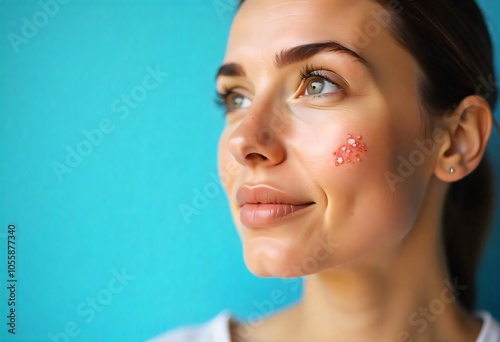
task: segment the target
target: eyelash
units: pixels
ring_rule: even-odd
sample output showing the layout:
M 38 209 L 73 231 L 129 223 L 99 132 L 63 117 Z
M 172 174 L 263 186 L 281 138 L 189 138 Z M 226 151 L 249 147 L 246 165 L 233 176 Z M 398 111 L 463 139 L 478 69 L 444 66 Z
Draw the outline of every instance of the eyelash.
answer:
M 320 70 L 322 69 L 322 67 L 318 68 L 316 68 L 312 65 L 306 65 L 301 69 L 299 73 L 302 80 L 303 81 L 312 76 L 317 76 L 322 77 L 329 81 L 333 83 L 326 75 L 322 74 Z
M 325 74 L 320 70 L 324 69 L 321 67 L 317 68 L 312 65 L 306 65 L 306 66 L 302 68 L 300 72 L 300 76 L 302 80 L 302 83 L 306 81 L 308 78 L 313 77 L 319 77 L 339 87 L 340 90 L 344 89 L 337 83 L 332 80 Z M 331 95 L 333 94 L 328 93 L 327 94 L 311 95 L 307 95 L 316 98 Z
M 225 87 L 224 87 L 222 92 L 220 92 L 216 91 L 216 96 L 215 101 L 216 105 L 222 108 L 226 108 L 227 99 L 230 95 L 234 93 L 234 91 Z
M 328 76 L 321 72 L 322 67 L 317 68 L 312 65 L 306 65 L 301 69 L 299 73 L 302 83 L 306 81 L 309 77 L 319 77 L 337 86 L 341 89 L 343 88 L 337 83 L 331 80 Z M 216 97 L 215 101 L 218 106 L 222 108 L 226 108 L 227 98 L 235 92 L 231 89 L 224 87 L 222 92 L 216 91 Z M 319 95 L 307 95 L 309 96 L 317 98 L 324 96 L 332 95 L 330 94 L 321 94 Z

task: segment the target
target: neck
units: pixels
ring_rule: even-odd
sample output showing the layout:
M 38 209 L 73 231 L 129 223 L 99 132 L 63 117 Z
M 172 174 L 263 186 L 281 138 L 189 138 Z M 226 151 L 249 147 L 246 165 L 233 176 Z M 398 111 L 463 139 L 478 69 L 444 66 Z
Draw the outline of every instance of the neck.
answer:
M 444 203 L 444 200 L 434 193 L 430 196 L 437 199 L 433 204 L 428 198 L 421 210 L 422 214 L 406 237 L 396 245 L 344 265 L 334 267 L 322 272 L 305 277 L 302 300 L 295 306 L 280 314 L 272 316 L 263 324 L 249 327 L 252 333 L 248 339 L 239 339 L 239 336 L 248 336 L 248 328 L 235 333 L 235 341 L 393 341 L 401 342 L 440 341 L 476 341 L 482 324 L 460 304 L 460 296 L 473 289 L 462 283 L 460 278 L 449 280 L 441 238 L 440 215 L 442 209 L 435 203 Z M 446 189 L 434 189 L 430 192 L 439 191 L 443 197 Z
M 431 222 L 439 222 L 439 216 L 425 222 L 418 222 L 406 238 L 398 246 L 355 262 L 305 277 L 303 301 L 296 308 L 296 318 L 302 340 L 327 341 L 457 341 L 475 341 L 480 331 L 481 324 L 461 306 L 459 299 L 461 291 L 466 291 L 467 286 L 457 283 L 449 280 L 438 226 L 432 226 Z

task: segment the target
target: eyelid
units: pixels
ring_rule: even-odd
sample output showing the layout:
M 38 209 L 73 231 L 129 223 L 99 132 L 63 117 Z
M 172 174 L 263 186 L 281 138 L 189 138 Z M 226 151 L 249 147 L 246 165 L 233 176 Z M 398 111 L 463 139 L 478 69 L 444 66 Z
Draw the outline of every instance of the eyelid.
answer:
M 322 97 L 327 96 L 336 96 L 341 93 L 345 93 L 347 86 L 342 85 L 342 83 L 348 84 L 343 77 L 332 71 L 321 67 L 317 68 L 311 65 L 306 65 L 300 72 L 301 82 L 296 92 L 297 98 L 309 98 L 313 99 Z M 313 77 L 317 77 L 322 78 L 331 84 L 336 85 L 339 89 L 339 91 L 322 94 L 317 94 L 305 95 L 305 89 L 308 80 Z M 326 73 L 331 73 L 337 77 L 341 79 L 341 81 L 336 81 Z
M 249 96 L 249 92 L 244 88 L 240 86 L 229 87 L 227 86 L 221 86 L 222 90 L 216 90 L 216 93 L 221 96 L 233 94 L 231 93 L 237 93 L 237 94 L 248 98 L 251 99 L 251 96 Z
M 300 70 L 300 75 L 303 81 L 309 77 L 314 76 L 319 76 L 324 78 L 335 84 L 337 84 L 343 88 L 349 87 L 349 84 L 346 79 L 336 72 L 323 67 L 322 66 L 316 67 L 312 64 L 307 64 Z M 334 77 L 329 77 L 327 73 L 330 73 L 334 75 Z M 339 82 L 335 82 L 333 79 L 336 78 L 340 79 Z M 346 87 L 342 87 L 342 82 L 346 86 Z
M 215 100 L 216 104 L 225 110 L 226 114 L 231 112 L 234 110 L 229 110 L 227 107 L 227 100 L 231 95 L 235 94 L 241 96 L 250 100 L 251 101 L 253 101 L 251 97 L 244 93 L 249 93 L 245 89 L 239 86 L 232 87 L 222 86 L 222 90 L 220 92 L 217 88 L 216 93 L 216 98 Z M 238 109 L 233 109 L 236 110 Z
M 304 97 L 317 98 L 325 96 L 334 96 L 345 92 L 349 85 L 349 83 L 339 74 L 333 71 L 323 67 L 316 67 L 311 64 L 308 64 L 303 67 L 299 73 L 300 74 L 301 82 L 296 92 L 301 94 L 305 91 L 304 87 L 307 80 L 312 77 L 319 77 L 325 79 L 326 81 L 338 86 L 339 91 L 323 94 L 301 95 L 296 97 Z M 249 93 L 249 91 L 240 85 L 226 86 L 228 85 L 221 85 L 222 91 L 216 90 L 216 103 L 223 108 L 227 108 L 226 104 L 227 98 L 233 94 L 236 94 L 246 98 L 253 102 L 252 96 Z M 331 73 L 334 77 L 327 75 Z M 228 113 L 232 110 L 226 110 Z

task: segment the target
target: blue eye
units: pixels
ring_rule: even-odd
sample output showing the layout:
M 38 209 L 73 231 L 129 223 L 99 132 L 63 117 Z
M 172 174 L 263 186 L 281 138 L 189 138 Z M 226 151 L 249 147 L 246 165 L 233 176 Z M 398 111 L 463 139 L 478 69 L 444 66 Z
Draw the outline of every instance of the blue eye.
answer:
M 329 80 L 322 76 L 311 76 L 306 84 L 306 95 L 320 95 L 330 93 L 335 93 L 341 90 L 339 85 Z
M 299 96 L 319 96 L 338 93 L 338 92 L 343 90 L 341 86 L 335 82 L 333 82 L 321 68 L 315 68 L 312 66 L 307 65 L 300 71 L 300 75 L 302 80 L 302 85 L 306 85 L 305 86 L 304 94 Z
M 227 90 L 223 93 L 217 93 L 218 98 L 217 103 L 221 106 L 228 112 L 239 109 L 247 108 L 251 105 L 252 101 L 247 97 L 236 92 L 232 90 Z
M 251 104 L 251 100 L 244 96 L 240 94 L 233 92 L 227 97 L 226 102 L 226 106 L 229 111 L 232 110 L 244 108 L 248 108 Z

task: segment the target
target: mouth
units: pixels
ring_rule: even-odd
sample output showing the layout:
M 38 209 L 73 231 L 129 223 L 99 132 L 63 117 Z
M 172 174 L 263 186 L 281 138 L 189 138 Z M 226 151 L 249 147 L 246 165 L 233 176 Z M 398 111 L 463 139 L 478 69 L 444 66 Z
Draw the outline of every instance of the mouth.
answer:
M 264 184 L 256 185 L 244 185 L 238 189 L 236 196 L 238 204 L 240 207 L 240 219 L 243 225 L 250 228 L 266 227 L 282 223 L 286 220 L 288 221 L 302 213 L 304 209 L 310 207 L 315 203 L 311 201 L 301 199 L 296 196 L 287 193 L 275 187 Z

